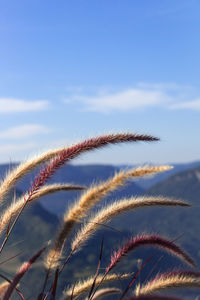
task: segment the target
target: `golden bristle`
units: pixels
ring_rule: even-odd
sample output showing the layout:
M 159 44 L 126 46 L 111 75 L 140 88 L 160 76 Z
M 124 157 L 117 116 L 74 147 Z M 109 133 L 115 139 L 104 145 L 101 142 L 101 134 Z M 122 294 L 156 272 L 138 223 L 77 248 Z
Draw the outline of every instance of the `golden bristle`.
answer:
M 130 210 L 135 209 L 142 207 L 148 207 L 156 205 L 161 206 L 190 206 L 187 203 L 179 200 L 175 200 L 167 198 L 161 197 L 139 197 L 137 198 L 133 197 L 129 199 L 120 200 L 122 201 L 115 202 L 109 206 L 103 209 L 93 217 L 89 219 L 89 220 L 78 232 L 76 236 L 71 245 L 72 251 L 75 251 L 81 247 L 91 236 L 100 226 L 100 225 L 105 223 L 114 217 L 120 214 Z
M 84 189 L 83 187 L 74 185 L 64 184 L 53 184 L 51 185 L 47 185 L 42 187 L 36 192 L 32 194 L 31 198 L 28 202 L 27 204 L 29 204 L 42 197 L 46 195 L 54 193 L 59 191 L 63 191 L 80 190 Z M 25 195 L 15 202 L 14 202 L 7 208 L 5 210 L 2 214 L 0 218 L 0 233 L 7 227 L 13 217 L 17 214 L 24 205 L 25 201 L 28 197 L 28 195 Z
M 67 300 L 71 299 L 71 295 L 73 294 L 73 299 L 75 299 L 80 295 L 87 292 L 91 287 L 94 281 L 94 276 L 91 277 L 83 281 L 78 282 L 75 286 L 74 288 L 71 288 L 65 291 L 63 296 L 63 300 Z M 104 283 L 121 279 L 125 279 L 131 276 L 131 274 L 122 274 L 124 275 L 115 274 L 107 275 L 104 279 L 104 275 L 101 275 L 100 273 L 96 279 L 96 283 L 97 285 L 101 283 L 103 284 Z M 102 281 L 103 279 L 103 283 Z
M 85 216 L 89 209 L 93 206 L 110 192 L 125 184 L 125 181 L 133 177 L 139 177 L 159 172 L 166 171 L 172 168 L 169 166 L 156 166 L 152 167 L 145 167 L 135 168 L 128 171 L 127 172 L 121 171 L 112 178 L 98 185 L 93 186 L 86 191 L 81 197 L 80 200 L 75 203 L 64 215 L 63 220 L 63 224 L 55 239 L 53 249 L 58 252 L 62 255 L 62 249 L 66 239 L 69 234 L 79 220 Z M 48 256 L 47 259 L 48 262 Z
M 146 284 L 141 286 L 137 286 L 135 290 L 135 294 L 136 296 L 149 294 L 166 289 L 171 288 L 177 288 L 182 287 L 180 288 L 191 287 L 199 287 L 200 289 L 200 279 L 198 279 L 192 276 L 180 275 L 171 275 L 173 276 L 164 277 L 160 276 L 160 277 L 161 278 L 157 277 Z
M 65 149 L 63 148 L 59 149 L 51 150 L 24 162 L 19 165 L 12 170 L 8 172 L 3 181 L 1 182 L 0 187 L 0 202 L 2 202 L 4 197 L 16 183 L 17 181 L 30 172 L 35 168 L 51 159 Z

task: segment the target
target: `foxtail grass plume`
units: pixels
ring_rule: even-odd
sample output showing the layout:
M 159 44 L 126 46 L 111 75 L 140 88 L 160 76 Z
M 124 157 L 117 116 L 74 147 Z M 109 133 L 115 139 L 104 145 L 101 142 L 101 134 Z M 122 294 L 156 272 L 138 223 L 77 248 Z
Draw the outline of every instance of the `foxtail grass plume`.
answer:
M 82 190 L 86 188 L 82 186 L 71 185 L 67 184 L 53 184 L 49 185 L 46 185 L 40 188 L 39 190 L 32 194 L 33 195 L 29 198 L 27 194 L 14 202 L 7 208 L 6 208 L 4 212 L 2 212 L 0 219 L 0 233 L 2 233 L 4 229 L 8 226 L 14 216 L 18 213 L 19 213 L 25 202 L 25 199 L 29 199 L 27 204 L 29 204 L 42 197 L 59 191 L 63 191 Z
M 0 284 L 0 299 L 3 299 L 3 295 L 4 296 L 7 289 L 10 284 L 9 282 L 4 282 Z
M 64 244 L 69 234 L 77 222 L 83 217 L 84 217 L 88 210 L 104 197 L 110 192 L 116 189 L 124 184 L 126 180 L 128 180 L 133 177 L 139 177 L 168 170 L 172 168 L 169 166 L 155 166 L 153 167 L 146 167 L 133 169 L 126 172 L 122 171 L 118 173 L 112 178 L 98 185 L 93 186 L 86 191 L 81 197 L 79 201 L 74 204 L 73 207 L 68 210 L 65 214 L 63 218 L 63 224 L 60 229 L 56 236 L 54 244 L 48 256 L 47 261 L 51 257 L 56 257 L 58 260 L 59 252 L 61 257 Z M 54 263 L 52 260 L 52 265 L 56 266 Z
M 139 247 L 144 246 L 153 246 L 160 247 L 169 252 L 179 257 L 192 266 L 195 267 L 195 265 L 194 261 L 190 258 L 188 254 L 186 253 L 178 246 L 175 243 L 164 238 L 156 235 L 147 235 L 143 234 L 137 236 L 130 239 L 121 247 L 111 255 L 111 261 L 107 268 L 106 269 L 106 273 L 107 273 L 112 269 L 115 267 L 115 266 L 122 258 L 124 256 L 131 251 Z
M 85 216 L 86 212 L 93 206 L 110 192 L 124 185 L 126 180 L 135 177 L 140 177 L 151 174 L 166 171 L 172 168 L 169 166 L 158 166 L 150 167 L 138 168 L 130 170 L 126 172 L 122 171 L 118 173 L 112 178 L 98 185 L 93 186 L 86 191 L 81 197 L 79 201 L 68 211 L 66 213 L 64 217 L 65 228 L 62 229 L 64 230 L 67 237 L 67 228 L 70 228 L 67 223 L 71 224 L 74 220 L 74 223 L 78 222 L 81 218 Z
M 200 273 L 199 271 L 187 270 L 176 270 L 175 268 L 175 270 L 168 272 L 166 272 L 160 275 L 160 277 L 164 278 L 167 277 L 165 278 L 170 277 L 176 275 L 182 276 L 186 276 L 193 277 L 198 279 L 199 278 L 200 280 Z
M 79 296 L 89 291 L 93 283 L 94 279 L 93 275 L 92 277 L 89 278 L 83 281 L 78 282 L 75 286 L 65 291 L 63 295 L 63 299 L 61 300 L 67 300 L 71 299 L 71 295 L 73 294 L 73 299 L 75 299 Z M 121 274 L 123 275 L 117 274 L 111 274 L 107 276 L 106 275 L 105 279 L 103 274 L 99 274 L 96 280 L 96 284 L 105 283 L 118 280 L 120 279 L 120 280 L 129 278 L 132 275 L 130 274 Z
M 84 187 L 76 186 L 71 186 L 64 184 L 45 185 L 48 179 L 61 167 L 66 163 L 84 153 L 113 144 L 128 142 L 147 141 L 156 141 L 159 139 L 151 136 L 125 133 L 126 134 L 111 134 L 89 139 L 67 148 L 65 147 L 47 152 L 26 162 L 21 164 L 8 173 L 4 180 L 0 183 L 0 204 L 8 192 L 16 183 L 20 179 L 35 168 L 42 164 L 46 164 L 40 171 L 36 177 L 27 193 L 9 206 L 3 213 L 0 218 L 0 233 L 7 227 L 7 234 L 2 244 L 1 250 L 2 250 L 14 226 L 26 205 L 45 195 L 63 190 L 82 189 Z M 48 279 L 51 269 L 59 266 L 65 241 L 71 231 L 79 220 L 86 216 L 88 212 L 93 206 L 110 192 L 116 189 L 132 177 L 139 177 L 163 171 L 169 170 L 170 166 L 162 166 L 158 167 L 146 167 L 130 170 L 126 172 L 122 171 L 109 180 L 98 185 L 93 186 L 81 196 L 79 201 L 64 215 L 64 222 L 45 260 L 45 265 L 48 270 L 41 294 L 43 296 L 49 283 Z M 108 274 L 121 259 L 125 255 L 130 251 L 140 246 L 148 245 L 161 247 L 181 258 L 194 267 L 194 261 L 176 244 L 156 235 L 142 235 L 132 238 L 123 246 L 111 255 L 111 261 L 104 274 L 96 277 L 94 282 L 94 276 L 78 283 L 64 292 L 63 300 L 70 299 L 75 299 L 80 296 L 83 297 L 85 292 L 92 291 L 96 283 L 98 288 L 101 284 L 111 281 L 128 278 L 131 274 L 118 275 L 114 274 Z M 87 221 L 78 232 L 71 244 L 71 252 L 68 258 L 75 252 L 78 251 L 99 227 L 114 217 L 129 210 L 144 207 L 148 207 L 156 205 L 161 206 L 188 206 L 190 205 L 182 201 L 161 197 L 142 197 L 136 198 L 132 197 L 114 203 L 101 210 Z M 200 273 L 192 271 L 174 271 L 158 276 L 144 285 L 135 287 L 135 295 L 130 299 L 167 300 L 179 300 L 172 297 L 161 297 L 154 294 L 159 291 L 167 288 L 182 287 L 200 287 Z M 10 283 L 5 283 L 0 286 L 0 299 L 7 300 L 11 297 L 19 282 L 32 265 L 40 256 L 44 252 L 45 248 L 43 248 L 27 262 L 23 264 Z M 95 300 L 112 293 L 122 292 L 116 288 L 107 288 L 96 291 L 91 298 Z M 55 298 L 56 287 L 58 276 L 62 272 L 58 267 L 55 274 L 54 282 L 51 288 L 52 298 Z M 17 215 L 13 223 L 12 218 Z
M 195 287 L 200 288 L 200 277 L 196 275 L 198 274 L 195 272 L 194 274 L 188 275 L 188 273 L 180 272 L 180 274 L 176 273 L 177 274 L 169 273 L 159 275 L 142 286 L 138 285 L 135 290 L 135 295 L 137 296 L 142 295 L 146 295 L 150 294 L 167 289 L 172 288 L 177 288 L 181 287 L 182 288 L 191 287 Z
M 31 194 L 45 184 L 46 182 L 55 172 L 58 169 L 70 160 L 80 155 L 80 154 L 100 148 L 107 146 L 105 145 L 114 144 L 127 142 L 146 141 L 157 141 L 158 139 L 151 136 L 132 134 L 126 133 L 128 134 L 115 134 L 107 135 L 89 139 L 70 147 L 63 150 L 43 169 L 35 179 L 29 192 Z
M 29 173 L 35 168 L 51 159 L 57 155 L 66 148 L 61 148 L 63 149 L 59 149 L 51 150 L 42 154 L 38 156 L 33 157 L 33 158 L 22 163 L 8 172 L 3 181 L 1 182 L 0 187 L 0 203 L 3 199 L 3 198 L 16 183 L 19 180 L 27 174 Z
M 105 296 L 112 294 L 117 294 L 121 293 L 121 290 L 115 287 L 112 287 L 108 288 L 104 288 L 97 291 L 95 293 L 92 298 L 92 300 L 95 300 L 100 299 Z M 84 299 L 87 300 L 88 300 L 88 298 Z
M 115 202 L 107 207 L 99 211 L 94 217 L 90 218 L 86 224 L 79 230 L 71 244 L 71 248 L 73 252 L 79 250 L 83 245 L 97 230 L 103 224 L 107 222 L 120 214 L 130 210 L 139 208 L 143 207 L 160 206 L 191 206 L 187 203 L 179 200 L 174 200 L 169 198 L 159 197 L 140 197 L 136 198 L 132 197 L 130 198 Z
M 158 141 L 158 138 L 147 135 L 143 135 L 127 133 L 122 134 L 111 134 L 89 139 L 79 143 L 67 148 L 65 147 L 59 149 L 51 150 L 39 156 L 29 160 L 21 164 L 8 173 L 4 180 L 0 183 L 0 202 L 2 202 L 4 197 L 9 191 L 16 183 L 20 179 L 35 168 L 42 164 L 47 162 L 52 159 L 53 159 L 39 174 L 36 179 L 32 188 L 34 190 L 45 184 L 47 179 L 59 168 L 65 163 L 70 160 L 76 157 L 85 152 L 100 148 L 110 144 L 114 144 L 126 142 L 147 141 Z

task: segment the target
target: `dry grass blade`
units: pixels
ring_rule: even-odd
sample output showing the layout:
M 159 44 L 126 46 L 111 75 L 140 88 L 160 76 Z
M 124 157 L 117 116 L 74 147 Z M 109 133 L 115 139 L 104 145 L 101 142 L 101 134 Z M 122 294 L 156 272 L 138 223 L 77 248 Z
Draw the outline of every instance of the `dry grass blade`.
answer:
M 0 218 L 0 233 L 9 225 L 13 217 L 17 215 L 20 211 L 24 205 L 26 199 L 29 199 L 27 204 L 31 203 L 36 200 L 44 196 L 60 191 L 82 190 L 85 188 L 81 186 L 80 186 L 65 184 L 53 184 L 51 185 L 47 185 L 42 187 L 29 198 L 28 197 L 28 195 L 25 195 L 15 202 L 14 202 L 7 208 L 5 210 L 2 214 Z
M 122 294 L 119 300 L 125 299 L 124 298 L 125 296 L 130 289 L 131 287 L 135 282 L 135 281 L 141 273 L 144 268 L 149 262 L 153 257 L 155 255 L 153 254 L 144 261 L 138 270 L 131 279 L 131 281 L 130 281 L 125 289 Z
M 124 185 L 125 181 L 131 178 L 135 177 L 139 177 L 147 175 L 164 171 L 171 169 L 171 166 L 155 166 L 153 167 L 146 167 L 133 169 L 126 172 L 122 171 L 118 173 L 112 178 L 98 185 L 93 186 L 86 191 L 81 197 L 79 201 L 73 205 L 73 207 L 66 212 L 63 219 L 63 224 L 56 236 L 54 244 L 49 254 L 52 258 L 55 253 L 60 253 L 61 258 L 63 246 L 69 234 L 77 222 L 83 217 L 84 217 L 87 211 L 110 192 L 114 190 L 123 185 Z M 57 254 L 55 256 L 56 260 L 59 258 Z M 55 266 L 55 262 L 52 262 L 52 266 Z M 48 255 L 47 258 L 48 261 Z
M 188 275 L 188 273 L 181 272 L 178 274 L 168 273 L 158 276 L 157 276 L 152 280 L 148 282 L 142 286 L 138 285 L 135 290 L 135 295 L 137 296 L 142 295 L 146 295 L 151 294 L 155 292 L 170 288 L 177 288 L 182 287 L 180 288 L 192 287 L 196 287 L 200 288 L 200 277 L 193 274 L 194 275 Z
M 137 197 L 139 198 L 131 197 L 133 198 L 123 200 L 116 202 L 109 206 L 103 209 L 93 217 L 89 219 L 89 220 L 78 232 L 71 244 L 72 251 L 76 251 L 81 248 L 82 245 L 91 237 L 93 233 L 97 231 L 101 224 L 103 224 L 107 222 L 114 217 L 120 214 L 130 210 L 135 209 L 142 207 L 150 207 L 155 205 L 160 206 L 191 206 L 185 202 L 162 197 Z
M 55 273 L 54 280 L 51 291 L 51 295 L 50 300 L 55 300 L 57 287 L 58 277 L 58 268 Z
M 93 283 L 89 292 L 88 299 L 92 299 L 92 294 L 94 294 L 93 292 L 95 287 L 97 276 L 98 278 L 99 271 L 101 264 L 102 257 L 103 251 L 103 249 L 104 237 L 102 237 L 101 245 L 100 250 L 99 259 L 97 267 L 96 273 L 94 277 Z
M 0 265 L 2 265 L 14 259 L 19 256 L 19 255 L 23 253 L 22 251 L 17 254 L 4 260 L 0 262 Z
M 95 294 L 92 299 L 92 300 L 96 300 L 108 295 L 113 294 L 117 294 L 121 293 L 121 290 L 117 288 L 113 287 L 109 288 L 107 288 L 101 289 L 95 292 Z M 89 298 L 84 299 L 86 300 Z
M 76 298 L 84 293 L 88 292 L 90 290 L 94 280 L 93 276 L 89 278 L 76 284 L 74 288 L 73 287 L 69 289 L 64 292 L 63 300 L 69 300 L 73 291 L 73 299 L 77 299 Z M 118 280 L 119 278 L 122 279 L 130 278 L 131 274 L 125 274 L 121 275 L 117 274 L 114 274 L 108 275 L 105 279 L 103 273 L 101 276 L 101 274 L 97 276 L 96 283 L 97 284 L 101 283 L 103 278 L 104 278 L 103 283 L 106 283 L 112 281 Z
M 160 247 L 166 250 L 182 259 L 192 266 L 195 267 L 195 265 L 194 261 L 190 258 L 188 254 L 184 252 L 181 248 L 174 243 L 162 237 L 155 235 L 147 235 L 143 234 L 137 236 L 130 239 L 121 247 L 116 251 L 114 251 L 111 257 L 111 261 L 109 265 L 106 269 L 106 273 L 107 273 L 112 269 L 115 267 L 115 266 L 122 258 L 124 256 L 131 251 L 139 247 L 144 246 L 153 246 Z
M 22 264 L 22 265 L 19 270 L 15 276 L 13 280 L 10 284 L 3 298 L 3 300 L 9 300 L 13 292 L 17 285 L 20 281 L 21 279 L 24 275 L 30 268 L 35 261 L 39 258 L 46 248 L 47 247 L 45 247 L 40 250 L 28 261 Z

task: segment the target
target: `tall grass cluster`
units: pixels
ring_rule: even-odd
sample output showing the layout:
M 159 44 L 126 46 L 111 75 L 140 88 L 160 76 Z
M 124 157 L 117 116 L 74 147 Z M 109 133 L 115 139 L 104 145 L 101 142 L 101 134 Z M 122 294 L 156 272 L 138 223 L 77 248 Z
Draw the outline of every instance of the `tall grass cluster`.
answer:
M 83 191 L 79 199 L 70 205 L 64 215 L 60 226 L 56 234 L 47 245 L 38 245 L 38 251 L 16 271 L 15 277 L 11 279 L 1 275 L 3 281 L 0 285 L 0 299 L 5 300 L 11 299 L 13 295 L 18 295 L 19 298 L 24 299 L 20 283 L 23 277 L 38 260 L 42 262 L 45 276 L 40 278 L 43 282 L 42 289 L 37 292 L 37 300 L 58 300 L 57 286 L 63 275 L 63 270 L 68 268 L 68 263 L 74 255 L 81 251 L 83 247 L 87 247 L 87 242 L 95 233 L 112 219 L 119 215 L 131 210 L 156 206 L 189 207 L 189 203 L 180 200 L 157 196 L 130 197 L 118 200 L 104 206 L 96 212 L 92 212 L 93 207 L 112 192 L 125 184 L 130 180 L 170 170 L 171 166 L 148 166 L 136 168 L 129 170 L 122 170 L 106 181 L 94 184 L 87 188 L 82 186 L 56 183 L 48 185 L 48 181 L 55 172 L 65 164 L 86 152 L 91 151 L 114 144 L 137 142 L 151 142 L 158 141 L 158 138 L 147 135 L 126 133 L 124 134 L 111 134 L 89 139 L 69 147 L 49 151 L 39 156 L 22 163 L 7 173 L 5 177 L 0 184 L 0 200 L 2 209 L 0 219 L 0 231 L 2 238 L 2 243 L 0 247 L 0 254 L 6 250 L 7 243 L 23 211 L 30 205 L 45 195 L 61 191 L 78 190 Z M 159 235 L 142 233 L 132 237 L 112 252 L 108 266 L 103 266 L 103 254 L 104 240 L 100 241 L 99 259 L 97 263 L 96 272 L 88 278 L 69 286 L 66 278 L 66 288 L 63 292 L 61 299 L 86 299 L 91 300 L 102 299 L 110 295 L 114 299 L 136 299 L 140 300 L 145 299 L 179 299 L 172 296 L 162 295 L 163 290 L 179 287 L 200 287 L 200 272 L 194 271 L 195 263 L 188 253 L 175 242 Z M 137 278 L 151 259 L 151 253 L 145 262 L 139 267 L 137 272 L 124 273 L 120 274 L 115 272 L 115 267 L 131 252 L 137 248 L 148 246 L 160 248 L 183 261 L 190 266 L 190 270 L 179 270 L 172 268 L 171 272 L 160 273 L 155 277 L 149 279 L 141 284 L 136 284 Z M 6 196 L 19 180 L 39 166 L 42 166 L 27 192 L 20 199 L 15 199 L 5 206 Z M 125 289 L 114 284 L 108 287 L 103 284 L 125 279 L 129 281 Z

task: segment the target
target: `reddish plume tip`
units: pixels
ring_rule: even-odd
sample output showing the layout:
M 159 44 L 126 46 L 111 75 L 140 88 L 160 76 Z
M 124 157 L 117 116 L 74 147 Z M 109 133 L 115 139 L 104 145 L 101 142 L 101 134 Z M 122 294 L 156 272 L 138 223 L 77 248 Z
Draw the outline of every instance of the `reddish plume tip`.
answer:
M 139 235 L 135 237 L 133 237 L 123 246 L 116 251 L 115 250 L 111 256 L 110 264 L 106 269 L 106 273 L 108 273 L 121 259 L 121 258 L 129 252 L 141 246 L 153 246 L 160 247 L 164 249 L 181 258 L 191 265 L 195 267 L 195 264 L 193 260 L 189 257 L 187 253 L 186 253 L 178 246 L 175 243 L 164 238 L 156 235 L 148 235 L 142 234 L 144 235 Z

